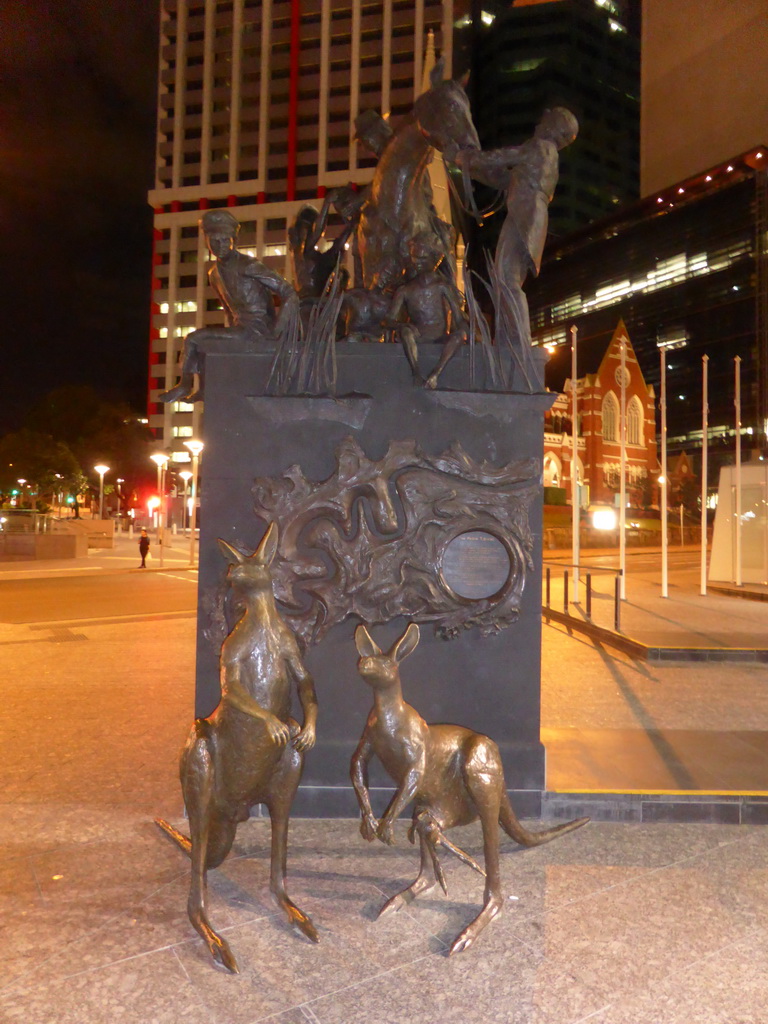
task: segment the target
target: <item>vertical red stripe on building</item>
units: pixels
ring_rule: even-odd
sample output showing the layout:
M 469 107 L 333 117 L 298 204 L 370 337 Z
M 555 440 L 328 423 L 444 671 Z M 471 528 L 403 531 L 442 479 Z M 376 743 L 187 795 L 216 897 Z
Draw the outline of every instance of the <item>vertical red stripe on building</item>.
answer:
M 296 191 L 297 165 L 298 112 L 299 70 L 300 43 L 301 0 L 291 0 L 290 68 L 289 89 L 288 146 L 287 161 L 287 200 L 294 200 Z
M 153 341 L 159 337 L 159 331 L 154 325 L 154 315 L 159 313 L 159 306 L 155 299 L 155 294 L 161 287 L 161 280 L 153 274 L 151 285 L 152 293 L 150 307 L 150 337 L 148 367 L 147 412 L 148 419 L 159 411 L 158 404 L 151 401 L 151 393 L 155 385 L 156 378 L 154 369 L 159 361 L 159 354 L 153 351 Z M 156 248 L 157 243 L 162 240 L 164 234 L 161 229 L 154 227 L 152 237 L 152 264 L 153 268 L 160 264 L 161 258 Z M 165 213 L 163 205 L 154 209 L 155 215 Z

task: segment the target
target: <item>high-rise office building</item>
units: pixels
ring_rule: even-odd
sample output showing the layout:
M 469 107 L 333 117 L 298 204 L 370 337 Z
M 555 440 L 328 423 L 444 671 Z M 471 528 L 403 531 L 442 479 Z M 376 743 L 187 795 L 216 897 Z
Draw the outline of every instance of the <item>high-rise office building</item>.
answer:
M 174 384 L 182 337 L 195 328 L 223 323 L 223 313 L 207 285 L 205 248 L 197 226 L 202 210 L 219 206 L 230 206 L 242 225 L 238 244 L 290 279 L 286 231 L 304 202 L 321 202 L 327 189 L 352 182 L 361 186 L 371 180 L 375 159 L 353 140 L 355 114 L 368 107 L 396 116 L 407 112 L 422 89 L 423 60 L 428 32 L 434 31 L 436 47 L 451 72 L 454 4 L 444 0 L 161 0 L 161 23 L 156 184 L 149 197 L 155 210 L 154 241 L 153 307 L 148 396 L 150 423 L 164 446 L 172 449 L 178 462 L 186 458 L 183 440 L 199 432 L 200 405 L 158 403 L 158 394 Z
M 761 145 L 662 190 L 554 245 L 546 253 L 540 277 L 528 283 L 527 290 L 534 341 L 556 347 L 547 378 L 551 388 L 559 389 L 570 371 L 570 327 L 577 326 L 579 343 L 602 351 L 620 319 L 625 322 L 645 379 L 659 392 L 661 352 L 666 360 L 669 448 L 691 453 L 702 445 L 702 356 L 708 356 L 710 443 L 726 457 L 734 449 L 735 356 L 741 358 L 741 428 L 746 446 L 764 452 L 768 443 L 768 148 Z
M 579 138 L 561 154 L 559 183 L 550 211 L 550 234 L 559 238 L 639 197 L 640 69 L 640 45 L 630 5 L 622 0 L 518 0 L 513 4 L 473 4 L 471 12 L 458 21 L 456 49 L 473 70 L 470 82 L 474 118 L 484 149 L 519 143 L 531 136 L 545 108 L 565 105 L 580 121 Z M 492 222 L 479 235 L 492 235 L 499 225 Z

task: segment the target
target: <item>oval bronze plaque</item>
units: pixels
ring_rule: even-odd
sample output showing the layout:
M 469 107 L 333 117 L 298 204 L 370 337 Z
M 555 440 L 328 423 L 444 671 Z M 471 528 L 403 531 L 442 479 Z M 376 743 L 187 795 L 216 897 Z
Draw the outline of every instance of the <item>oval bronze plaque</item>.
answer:
M 454 538 L 446 547 L 442 561 L 442 577 L 453 592 L 466 599 L 477 600 L 493 596 L 504 586 L 508 579 L 511 569 L 509 555 L 503 543 L 490 533 L 483 531 L 470 531 Z

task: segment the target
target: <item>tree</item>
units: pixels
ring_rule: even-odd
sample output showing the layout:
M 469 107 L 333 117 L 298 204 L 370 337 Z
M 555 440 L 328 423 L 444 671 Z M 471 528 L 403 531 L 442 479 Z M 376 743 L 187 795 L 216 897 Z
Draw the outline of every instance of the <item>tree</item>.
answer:
M 128 494 L 143 484 L 151 484 L 152 470 L 149 455 L 154 445 L 152 432 L 140 421 L 140 417 L 124 403 L 106 402 L 93 388 L 86 386 L 65 386 L 47 394 L 30 413 L 30 424 L 37 430 L 49 433 L 66 443 L 87 475 L 92 475 L 92 467 L 102 461 L 110 467 L 112 480 L 122 477 L 126 482 L 125 490 Z
M 17 488 L 19 479 L 23 479 L 42 495 L 50 495 L 61 489 L 77 494 L 76 486 L 82 475 L 78 462 L 68 445 L 47 434 L 26 429 L 0 437 L 0 490 L 6 494 Z

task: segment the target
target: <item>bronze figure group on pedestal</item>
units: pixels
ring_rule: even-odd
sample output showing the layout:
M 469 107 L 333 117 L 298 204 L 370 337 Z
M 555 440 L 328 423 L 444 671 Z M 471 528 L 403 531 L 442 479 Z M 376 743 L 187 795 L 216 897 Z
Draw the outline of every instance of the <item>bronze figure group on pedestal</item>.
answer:
M 531 342 L 527 304 L 522 285 L 528 273 L 538 274 L 547 229 L 548 211 L 558 177 L 558 151 L 575 139 L 579 125 L 571 112 L 559 107 L 545 112 L 532 138 L 523 144 L 482 152 L 462 82 L 442 79 L 443 67 L 439 61 L 431 75 L 431 87 L 416 99 L 412 111 L 394 128 L 375 111 L 364 111 L 356 120 L 357 137 L 379 158 L 371 184 L 361 192 L 350 186 L 330 189 L 320 211 L 305 204 L 288 232 L 296 287 L 254 257 L 236 249 L 239 223 L 228 209 L 209 210 L 199 219 L 212 260 L 208 278 L 225 311 L 226 326 L 195 329 L 183 342 L 179 382 L 160 396 L 163 403 L 203 398 L 205 353 L 275 351 L 275 367 L 269 384 L 275 393 L 332 393 L 334 375 L 322 372 L 327 350 L 338 342 L 378 341 L 387 338 L 402 343 L 415 382 L 435 389 L 442 371 L 460 346 L 479 332 L 481 344 L 488 333 L 479 307 L 471 311 L 456 283 L 455 232 L 435 211 L 428 169 L 435 150 L 464 176 L 467 212 L 476 214 L 470 178 L 506 193 L 507 213 L 490 273 L 497 346 L 504 346 L 524 368 Z M 418 343 L 442 343 L 443 355 L 425 377 L 418 366 Z M 344 225 L 330 244 L 323 237 L 332 209 Z M 352 286 L 341 258 L 351 244 Z M 530 390 L 535 383 L 524 371 Z
M 491 634 L 517 619 L 527 570 L 533 566 L 528 508 L 538 491 L 540 471 L 533 458 L 498 466 L 472 460 L 456 441 L 441 455 L 424 455 L 411 440 L 394 440 L 383 459 L 373 463 L 351 438 L 338 446 L 338 472 L 314 484 L 294 465 L 282 479 L 256 480 L 259 513 L 272 520 L 256 552 L 250 556 L 219 540 L 230 566 L 226 585 L 241 614 L 220 647 L 221 702 L 209 717 L 196 720 L 182 755 L 180 771 L 190 837 L 160 819 L 158 824 L 192 860 L 188 914 L 217 964 L 236 973 L 235 955 L 207 917 L 207 871 L 220 865 L 232 847 L 237 827 L 257 803 L 267 806 L 272 828 L 270 890 L 289 920 L 310 941 L 319 939 L 313 922 L 290 898 L 285 887 L 289 812 L 301 778 L 305 753 L 314 745 L 318 700 L 301 652 L 351 615 L 369 625 L 402 617 L 413 621 L 388 652 L 382 652 L 363 624 L 355 632 L 359 673 L 374 691 L 374 705 L 351 763 L 351 777 L 362 815 L 361 835 L 392 845 L 394 820 L 413 802 L 411 840 L 419 839 L 421 863 L 417 880 L 386 903 L 380 913 L 397 910 L 445 879 L 436 850 L 442 846 L 486 877 L 483 909 L 452 942 L 450 954 L 466 950 L 503 907 L 499 860 L 499 827 L 524 847 L 537 845 L 585 824 L 584 818 L 538 833 L 522 827 L 509 803 L 499 749 L 493 739 L 457 725 L 428 725 L 402 695 L 398 664 L 419 644 L 419 622 L 433 622 L 437 633 L 448 638 L 469 627 Z M 356 118 L 357 135 L 379 158 L 370 186 L 361 192 L 351 187 L 330 190 L 320 211 L 304 206 L 289 232 L 296 288 L 236 245 L 240 225 L 228 209 L 208 210 L 200 220 L 211 257 L 209 280 L 224 309 L 227 326 L 193 330 L 184 341 L 179 382 L 161 396 L 163 402 L 201 399 L 206 353 L 274 352 L 268 394 L 335 394 L 335 342 L 398 341 L 403 347 L 415 382 L 434 390 L 445 366 L 463 343 L 490 337 L 488 325 L 468 285 L 466 301 L 457 287 L 453 229 L 436 212 L 427 168 L 436 150 L 462 173 L 471 213 L 471 177 L 506 192 L 507 214 L 494 263 L 489 265 L 498 343 L 505 344 L 522 369 L 530 392 L 542 384 L 529 375 L 531 334 L 522 284 L 527 274 L 538 272 L 561 148 L 574 140 L 578 126 L 571 112 L 560 108 L 545 112 L 533 138 L 517 147 L 482 152 L 462 82 L 444 81 L 440 62 L 431 74 L 431 86 L 396 127 L 370 110 Z M 500 547 L 508 567 L 503 583 L 472 603 L 450 588 L 442 569 L 449 545 L 473 529 Z M 367 765 L 375 754 L 398 787 L 380 821 L 375 818 L 368 791 Z M 485 868 L 448 839 L 445 831 L 481 820 Z M 424 378 L 419 367 L 419 343 L 441 343 L 442 356 Z M 332 208 L 344 226 L 330 246 L 322 240 Z M 290 717 L 291 690 L 296 685 L 305 718 L 301 726 Z M 488 389 L 510 390 L 510 378 L 492 374 Z M 352 288 L 340 260 L 351 246 Z M 285 538 L 278 553 L 278 522 Z M 364 502 L 371 517 L 361 521 Z

